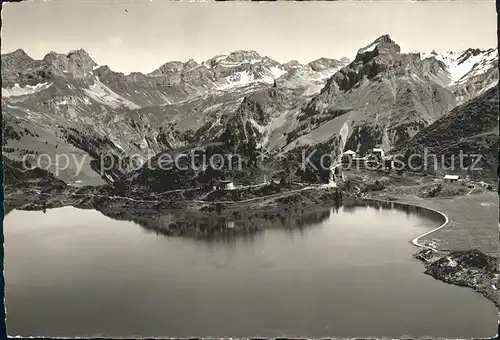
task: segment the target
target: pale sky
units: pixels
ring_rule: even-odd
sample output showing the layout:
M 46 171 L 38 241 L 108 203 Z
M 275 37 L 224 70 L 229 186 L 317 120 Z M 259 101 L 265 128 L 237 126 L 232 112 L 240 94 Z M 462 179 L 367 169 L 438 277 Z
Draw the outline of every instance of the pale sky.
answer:
M 451 50 L 458 51 L 471 47 L 484 48 L 497 47 L 495 1 L 411 2 L 273 2 L 269 3 L 243 2 L 212 2 L 120 1 L 53 1 L 42 2 L 4 3 L 2 14 L 2 54 L 22 48 L 33 58 L 40 59 L 50 51 L 64 53 L 81 48 L 85 49 L 99 65 L 108 65 L 115 71 L 129 73 L 133 71 L 150 72 L 168 61 L 193 59 L 200 62 L 219 54 L 226 54 L 234 50 L 251 49 L 281 62 L 296 59 L 303 64 L 321 57 L 338 58 L 345 56 L 352 59 L 358 49 L 368 44 L 382 34 L 388 34 L 406 51 L 416 50 L 422 52 Z

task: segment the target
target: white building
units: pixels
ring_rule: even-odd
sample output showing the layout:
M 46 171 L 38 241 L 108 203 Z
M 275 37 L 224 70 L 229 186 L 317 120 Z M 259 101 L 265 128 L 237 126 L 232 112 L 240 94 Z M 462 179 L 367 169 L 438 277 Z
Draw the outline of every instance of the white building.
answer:
M 458 175 L 445 175 L 444 177 L 444 181 L 447 182 L 455 182 L 459 180 L 460 178 L 460 176 Z
M 351 163 L 354 158 L 356 158 L 357 153 L 351 150 L 346 150 L 342 155 L 341 161 L 344 163 Z
M 214 188 L 214 190 L 232 190 L 234 189 L 234 185 L 233 181 L 229 180 L 219 180 Z
M 233 181 L 227 180 L 225 181 L 221 181 L 222 188 L 226 190 L 232 190 L 234 189 L 234 185 Z
M 376 155 L 377 156 L 381 159 L 383 159 L 385 155 L 384 150 L 381 148 L 374 148 L 372 152 L 372 154 Z

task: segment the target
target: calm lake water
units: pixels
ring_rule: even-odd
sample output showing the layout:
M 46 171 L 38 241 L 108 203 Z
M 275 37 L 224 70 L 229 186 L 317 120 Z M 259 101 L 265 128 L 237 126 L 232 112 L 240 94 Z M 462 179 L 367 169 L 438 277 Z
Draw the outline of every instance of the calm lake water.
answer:
M 43 212 L 13 211 L 6 216 L 4 223 L 7 326 L 9 335 L 84 336 L 260 336 L 347 337 L 387 336 L 486 337 L 496 334 L 498 311 L 491 302 L 472 290 L 442 283 L 423 273 L 425 267 L 411 256 L 417 249 L 409 243 L 410 239 L 440 224 L 441 220 L 435 215 L 412 208 L 398 209 L 386 204 L 382 206 L 346 206 L 309 214 L 305 226 L 298 228 L 290 221 L 276 223 L 276 227 L 252 235 L 204 239 L 162 236 L 147 230 L 132 222 L 113 220 L 96 211 L 64 207 Z

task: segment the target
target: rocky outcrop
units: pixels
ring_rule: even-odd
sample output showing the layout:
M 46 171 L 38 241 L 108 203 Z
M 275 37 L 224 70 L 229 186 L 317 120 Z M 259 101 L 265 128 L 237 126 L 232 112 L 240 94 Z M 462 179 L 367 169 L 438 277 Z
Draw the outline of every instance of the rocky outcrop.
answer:
M 338 68 L 342 67 L 346 65 L 346 60 L 342 61 L 343 60 L 339 60 L 327 58 L 320 58 L 318 59 L 313 61 L 307 64 L 312 70 L 316 72 L 320 72 L 325 70 Z M 348 58 L 347 61 L 348 63 Z
M 423 248 L 412 256 L 424 263 L 432 263 L 440 259 L 444 254 L 434 249 L 429 247 L 430 248 Z
M 424 262 L 426 267 L 425 273 L 435 278 L 444 282 L 460 286 L 469 287 L 482 294 L 500 308 L 500 298 L 498 277 L 500 277 L 499 268 L 499 261 L 498 257 L 485 254 L 479 250 L 475 249 L 464 251 L 454 251 L 447 254 L 430 249 L 422 249 L 414 256 L 418 259 Z
M 229 143 L 232 146 L 236 146 L 241 143 L 250 143 L 256 145 L 265 145 L 267 139 L 272 132 L 268 127 L 272 120 L 279 117 L 285 111 L 290 108 L 294 101 L 294 97 L 290 94 L 278 88 L 270 88 L 255 92 L 250 95 L 244 97 L 241 103 L 235 113 L 224 117 L 228 120 L 224 123 L 224 130 L 219 139 L 220 141 Z
M 83 49 L 73 51 L 66 55 L 50 52 L 41 60 L 35 60 L 29 57 L 24 51 L 19 49 L 11 53 L 2 56 L 2 87 L 12 87 L 16 84 L 21 87 L 30 86 L 34 86 L 40 83 L 49 82 L 58 77 L 63 77 L 70 76 L 76 79 L 87 78 L 90 76 L 96 64 L 87 53 Z
M 387 35 L 383 35 L 367 46 L 359 50 L 354 60 L 336 72 L 328 81 L 320 93 L 316 95 L 303 107 L 298 119 L 299 121 L 292 134 L 297 138 L 310 139 L 309 135 L 316 135 L 320 133 L 328 140 L 328 134 L 336 134 L 345 121 L 350 126 L 349 149 L 362 151 L 380 144 L 387 150 L 409 139 L 423 127 L 427 126 L 439 118 L 447 114 L 454 105 L 455 100 L 452 92 L 444 84 L 447 78 L 445 65 L 434 59 L 422 59 L 418 53 L 400 53 L 400 47 Z M 326 129 L 327 124 L 336 128 Z M 320 121 L 319 125 L 310 123 Z

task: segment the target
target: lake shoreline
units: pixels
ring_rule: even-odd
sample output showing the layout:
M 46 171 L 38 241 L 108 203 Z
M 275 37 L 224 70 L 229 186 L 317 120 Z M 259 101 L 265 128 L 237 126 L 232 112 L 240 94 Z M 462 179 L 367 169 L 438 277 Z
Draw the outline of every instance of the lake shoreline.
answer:
M 61 192 L 43 196 L 33 193 L 19 192 L 6 196 L 6 212 L 12 209 L 29 210 L 39 210 L 67 206 L 72 206 L 85 209 L 96 209 L 108 217 L 134 221 L 143 225 L 148 229 L 172 236 L 206 236 L 202 231 L 200 235 L 198 219 L 213 219 L 213 225 L 209 222 L 209 229 L 225 221 L 231 221 L 238 225 L 238 220 L 255 217 L 252 228 L 235 229 L 231 232 L 255 232 L 262 229 L 263 221 L 287 218 L 299 221 L 304 212 L 319 211 L 326 208 L 339 205 L 340 201 L 361 200 L 390 204 L 407 205 L 439 214 L 444 220 L 439 226 L 409 241 L 420 249 L 413 255 L 422 261 L 426 269 L 425 273 L 438 280 L 460 286 L 467 286 L 480 293 L 500 308 L 500 297 L 496 284 L 498 271 L 471 275 L 474 270 L 470 263 L 463 263 L 463 272 L 458 279 L 447 272 L 431 270 L 439 263 L 452 254 L 460 261 L 465 254 L 474 254 L 477 249 L 485 259 L 492 260 L 497 258 L 484 253 L 481 248 L 453 249 L 443 249 L 439 247 L 439 240 L 429 238 L 440 230 L 453 227 L 446 213 L 431 206 L 427 200 L 417 201 L 413 198 L 392 196 L 390 200 L 373 193 L 360 197 L 347 192 L 341 193 L 335 188 L 328 187 L 302 188 L 293 187 L 289 192 L 286 188 L 276 189 L 272 195 L 248 199 L 242 202 L 236 201 L 222 203 L 196 200 L 184 200 L 184 207 L 170 208 L 169 203 L 177 199 L 177 205 L 183 197 L 170 196 L 164 200 L 139 199 L 106 195 L 106 187 L 85 187 L 81 188 L 67 188 Z M 157 215 L 171 215 L 160 228 L 156 223 Z M 178 212 L 187 213 L 185 220 L 179 222 L 175 216 Z M 433 252 L 431 256 L 421 253 L 426 250 Z M 74 190 L 83 194 L 75 196 Z
M 424 273 L 440 281 L 458 286 L 471 288 L 482 295 L 500 309 L 500 293 L 497 288 L 499 275 L 497 263 L 498 257 L 490 255 L 476 248 L 464 250 L 449 250 L 439 249 L 439 241 L 430 239 L 430 236 L 443 228 L 450 226 L 450 219 L 445 212 L 426 206 L 397 199 L 393 200 L 385 200 L 377 198 L 368 197 L 365 199 L 382 202 L 388 202 L 406 205 L 410 205 L 435 212 L 443 217 L 443 223 L 435 228 L 409 241 L 419 249 L 413 256 L 422 262 L 426 269 Z M 419 242 L 421 238 L 424 242 Z
M 210 238 L 197 240 L 191 237 L 164 237 L 145 230 L 134 223 L 117 221 L 102 215 L 99 211 L 69 208 L 47 210 L 46 215 L 40 211 L 27 212 L 15 211 L 10 218 L 9 226 L 18 228 L 8 228 L 10 239 L 11 258 L 22 262 L 23 244 L 32 249 L 24 240 L 32 239 L 33 244 L 42 244 L 39 261 L 40 265 L 50 258 L 65 259 L 54 268 L 61 276 L 76 277 L 60 269 L 65 261 L 71 269 L 72 257 L 78 258 L 89 264 L 88 270 L 93 271 L 90 259 L 102 251 L 102 271 L 112 267 L 120 271 L 119 275 L 104 276 L 107 283 L 123 280 L 126 272 L 137 271 L 142 275 L 131 275 L 141 282 L 147 277 L 154 278 L 148 286 L 165 291 L 165 282 L 179 283 L 182 292 L 186 279 L 197 292 L 199 283 L 208 289 L 227 291 L 220 286 L 227 283 L 228 293 L 234 292 L 233 288 L 241 287 L 244 296 L 249 298 L 247 307 L 251 309 L 252 293 L 242 286 L 242 277 L 255 275 L 256 290 L 277 299 L 292 300 L 291 304 L 311 303 L 310 307 L 304 307 L 304 316 L 317 300 L 325 301 L 325 294 L 334 289 L 339 295 L 331 301 L 344 302 L 344 291 L 351 287 L 358 298 L 351 299 L 347 320 L 354 320 L 360 302 L 376 308 L 383 295 L 392 301 L 394 309 L 401 310 L 386 321 L 390 322 L 399 315 L 408 314 L 400 320 L 408 325 L 392 322 L 386 330 L 389 335 L 397 329 L 416 335 L 423 331 L 429 334 L 438 334 L 429 330 L 435 327 L 436 331 L 453 336 L 446 331 L 455 321 L 469 318 L 467 309 L 460 312 L 460 317 L 447 312 L 452 306 L 470 302 L 470 310 L 476 310 L 483 325 L 473 333 L 490 336 L 479 330 L 489 329 L 496 317 L 493 306 L 473 292 L 449 287 L 421 275 L 421 265 L 412 258 L 413 248 L 407 241 L 416 233 L 420 234 L 435 227 L 434 219 L 419 214 L 419 209 L 403 209 L 390 204 L 350 204 L 346 201 L 347 206 L 336 212 L 331 208 L 317 214 L 308 212 L 304 229 L 297 229 L 287 220 L 287 230 L 278 221 L 270 220 L 276 229 L 266 229 L 265 233 L 252 233 L 214 240 Z M 432 315 L 427 311 L 434 303 L 437 310 L 448 315 L 434 325 Z M 413 317 L 427 320 L 425 331 L 411 325 Z M 284 329 L 288 329 L 290 334 L 308 334 L 293 328 L 286 328 L 287 316 L 282 316 Z M 288 296 L 283 291 L 287 282 L 297 289 L 295 294 Z M 91 289 L 87 286 L 88 295 L 101 288 L 98 279 Z M 324 326 L 339 322 L 340 317 L 334 321 L 325 315 Z M 391 282 L 406 281 L 401 287 L 391 287 Z M 311 292 L 303 291 L 304 283 L 319 285 L 309 287 Z M 44 247 L 54 248 L 54 252 L 41 252 Z M 316 297 L 314 287 L 325 291 Z M 185 271 L 185 279 L 173 269 Z M 43 304 L 37 304 L 39 310 L 51 300 L 46 299 Z M 168 310 L 162 302 L 157 308 Z M 17 313 L 16 320 L 22 320 L 22 314 Z M 400 259 L 393 259 L 394 254 L 401 254 Z M 62 291 L 66 291 L 64 280 L 61 284 Z M 363 291 L 368 292 L 367 300 L 363 298 Z M 269 288 L 268 283 L 273 283 L 275 291 Z M 125 286 L 134 290 L 135 283 Z M 9 262 L 10 269 L 19 268 Z M 281 309 L 280 304 L 274 304 L 277 311 Z M 130 313 L 137 313 L 131 304 Z M 40 282 L 51 281 L 48 276 Z M 265 304 L 267 300 L 263 298 L 259 305 Z M 65 308 L 61 306 L 58 310 L 62 314 Z M 256 324 L 254 330 L 265 326 Z M 211 334 L 205 330 L 197 334 Z M 244 334 L 255 334 L 248 329 Z M 372 289 L 381 295 L 369 293 Z M 32 235 L 22 234 L 23 229 Z M 49 227 L 46 232 L 39 227 Z M 403 300 L 389 298 L 400 296 Z M 331 304 L 324 304 L 329 311 Z M 385 236 L 376 237 L 382 231 Z M 374 250 L 379 257 L 373 258 Z M 144 302 L 149 299 L 145 292 Z M 93 303 L 88 305 L 90 313 Z M 426 302 L 419 304 L 415 299 Z M 148 296 L 155 298 L 156 293 Z M 238 268 L 240 275 L 234 272 Z

